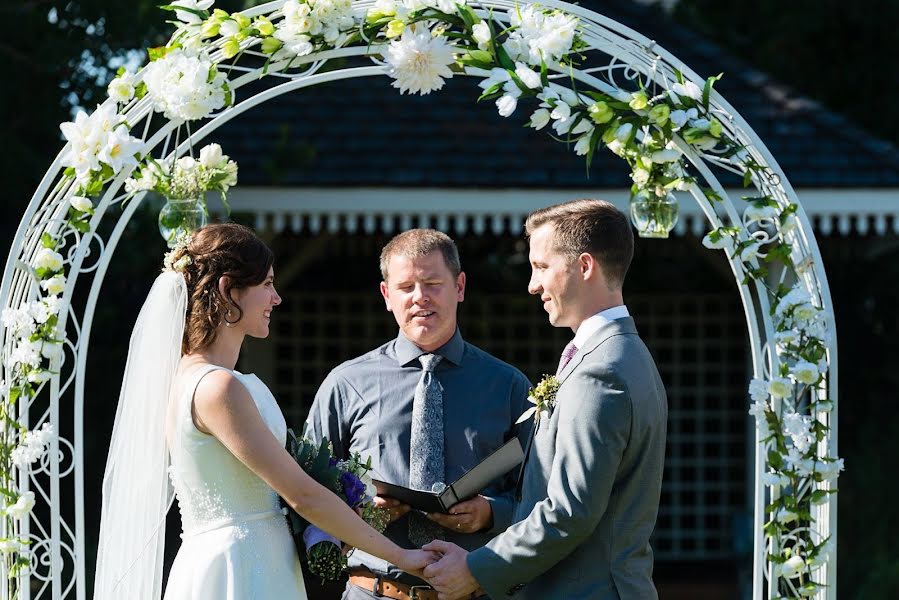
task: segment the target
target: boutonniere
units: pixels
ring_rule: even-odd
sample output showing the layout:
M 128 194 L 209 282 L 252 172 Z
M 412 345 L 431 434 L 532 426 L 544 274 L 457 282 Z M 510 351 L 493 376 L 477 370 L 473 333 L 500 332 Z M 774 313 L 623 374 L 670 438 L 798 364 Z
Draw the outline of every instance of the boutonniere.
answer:
M 532 414 L 536 425 L 539 421 L 541 413 L 545 412 L 548 417 L 554 408 L 556 403 L 556 394 L 561 384 L 555 375 L 545 375 L 543 379 L 538 383 L 536 387 L 529 390 L 528 399 L 534 406 L 525 411 L 516 422 L 517 425 L 527 420 Z

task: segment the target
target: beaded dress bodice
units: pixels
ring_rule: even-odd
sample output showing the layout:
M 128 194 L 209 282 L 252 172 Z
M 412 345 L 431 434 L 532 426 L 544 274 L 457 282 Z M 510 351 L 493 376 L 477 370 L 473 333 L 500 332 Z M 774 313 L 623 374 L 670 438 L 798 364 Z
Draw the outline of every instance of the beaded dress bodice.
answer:
M 213 436 L 199 431 L 194 424 L 191 412 L 193 392 L 199 379 L 214 368 L 207 366 L 191 377 L 191 383 L 181 395 L 175 417 L 175 433 L 170 442 L 171 465 L 169 471 L 181 514 L 183 533 L 189 535 L 230 521 L 238 522 L 250 516 L 279 510 L 278 496 L 265 482 L 243 464 L 220 442 Z M 265 423 L 282 445 L 286 440 L 286 423 L 282 413 L 270 391 L 256 376 L 231 371 L 248 389 Z

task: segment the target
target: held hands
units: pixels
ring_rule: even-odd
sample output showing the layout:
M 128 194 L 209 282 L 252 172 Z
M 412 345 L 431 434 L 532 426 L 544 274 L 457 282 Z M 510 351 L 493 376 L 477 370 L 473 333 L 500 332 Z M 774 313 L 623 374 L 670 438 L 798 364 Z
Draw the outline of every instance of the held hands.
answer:
M 472 533 L 491 528 L 493 519 L 491 507 L 487 499 L 482 496 L 477 496 L 469 500 L 458 503 L 451 508 L 449 515 L 438 513 L 427 513 L 426 517 L 447 529 L 462 533 Z
M 442 555 L 438 561 L 426 567 L 423 573 L 424 577 L 438 593 L 438 600 L 455 600 L 461 598 L 467 598 L 479 589 L 479 585 L 468 568 L 466 560 L 468 552 L 454 544 L 439 540 L 435 540 L 424 546 L 423 550 L 435 552 Z

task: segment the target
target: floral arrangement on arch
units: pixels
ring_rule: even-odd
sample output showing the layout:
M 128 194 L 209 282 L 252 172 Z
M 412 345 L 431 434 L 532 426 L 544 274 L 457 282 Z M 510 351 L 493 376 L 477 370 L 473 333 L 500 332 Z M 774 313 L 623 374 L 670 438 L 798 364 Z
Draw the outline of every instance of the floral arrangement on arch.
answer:
M 385 71 L 401 94 L 426 94 L 443 89 L 446 80 L 462 74 L 480 78 L 480 102 L 492 102 L 501 118 L 511 118 L 526 111 L 526 125 L 554 136 L 589 164 L 598 151 L 608 150 L 627 162 L 631 170 L 632 219 L 649 235 L 665 236 L 676 220 L 676 193 L 700 194 L 712 205 L 721 200 L 717 190 L 700 188 L 688 168 L 691 157 L 701 156 L 742 175 L 744 188 L 754 183 L 759 190 L 777 178 L 757 154 L 737 141 L 727 113 L 713 108 L 710 98 L 718 75 L 700 85 L 679 74 L 664 87 L 640 72 L 621 85 L 594 77 L 595 89 L 578 82 L 572 74 L 585 60 L 589 47 L 578 18 L 559 9 L 522 2 L 501 15 L 464 0 L 378 0 L 364 11 L 348 0 L 287 0 L 267 13 L 251 17 L 214 8 L 212 0 L 176 0 L 161 8 L 172 13 L 175 32 L 166 46 L 148 50 L 149 64 L 136 74 L 121 70 L 108 87 L 109 99 L 91 113 L 82 112 L 60 128 L 69 144 L 61 160 L 65 170 L 59 185 L 69 203 L 63 232 L 57 236 L 45 234 L 28 262 L 40 293 L 23 308 L 4 310 L 1 320 L 12 348 L 4 356 L 5 381 L 0 382 L 5 420 L 0 437 L 0 475 L 7 535 L 0 540 L 0 551 L 12 577 L 26 573 L 30 563 L 27 539 L 16 534 L 34 503 L 33 493 L 17 487 L 15 469 L 25 472 L 52 447 L 54 432 L 46 427 L 30 431 L 13 420 L 15 403 L 31 400 L 59 369 L 65 335 L 56 325 L 71 291 L 66 279 L 65 231 L 85 234 L 94 228 L 94 202 L 116 176 L 130 176 L 126 192 L 154 191 L 187 196 L 202 188 L 224 192 L 236 182 L 236 166 L 217 147 L 206 147 L 198 157 L 152 158 L 124 115 L 138 106 L 172 121 L 178 133 L 234 103 L 227 65 L 248 58 L 264 60 L 266 73 L 288 72 L 314 53 L 352 46 L 366 46 L 383 61 Z M 812 264 L 796 250 L 797 206 L 765 193 L 747 197 L 741 223 L 714 228 L 702 241 L 706 247 L 726 251 L 745 279 L 763 287 L 772 310 L 776 339 L 769 341 L 771 372 L 750 383 L 751 408 L 771 470 L 763 477 L 772 500 L 767 509 L 768 559 L 776 564 L 777 594 L 792 598 L 812 596 L 823 586 L 816 571 L 833 555 L 833 540 L 816 535 L 812 507 L 826 501 L 843 466 L 843 459 L 818 452 L 828 432 L 827 416 L 834 406 L 826 396 L 827 350 L 832 330 L 820 303 L 802 284 L 770 283 L 775 269 L 792 270 L 800 281 Z

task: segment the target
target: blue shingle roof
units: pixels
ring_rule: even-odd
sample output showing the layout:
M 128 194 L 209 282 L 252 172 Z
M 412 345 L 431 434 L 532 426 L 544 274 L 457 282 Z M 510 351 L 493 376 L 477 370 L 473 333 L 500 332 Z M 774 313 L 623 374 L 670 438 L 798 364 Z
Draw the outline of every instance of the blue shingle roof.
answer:
M 401 96 L 387 77 L 368 77 L 324 84 L 292 92 L 256 107 L 212 134 L 240 164 L 241 185 L 315 186 L 564 187 L 626 187 L 630 183 L 624 162 L 605 151 L 596 158 L 588 176 L 583 160 L 544 131 L 536 132 L 524 126 L 534 106 L 525 101 L 510 118 L 499 117 L 492 102 L 474 103 L 480 91 L 475 78 L 457 77 L 447 81 L 445 89 L 426 96 Z M 846 119 L 790 91 L 692 31 L 660 16 L 659 12 L 626 0 L 581 3 L 646 35 L 702 76 L 724 72 L 726 76 L 715 86 L 762 139 L 795 187 L 899 187 L 899 149 L 852 126 Z M 735 179 L 719 173 L 724 184 L 737 185 Z

